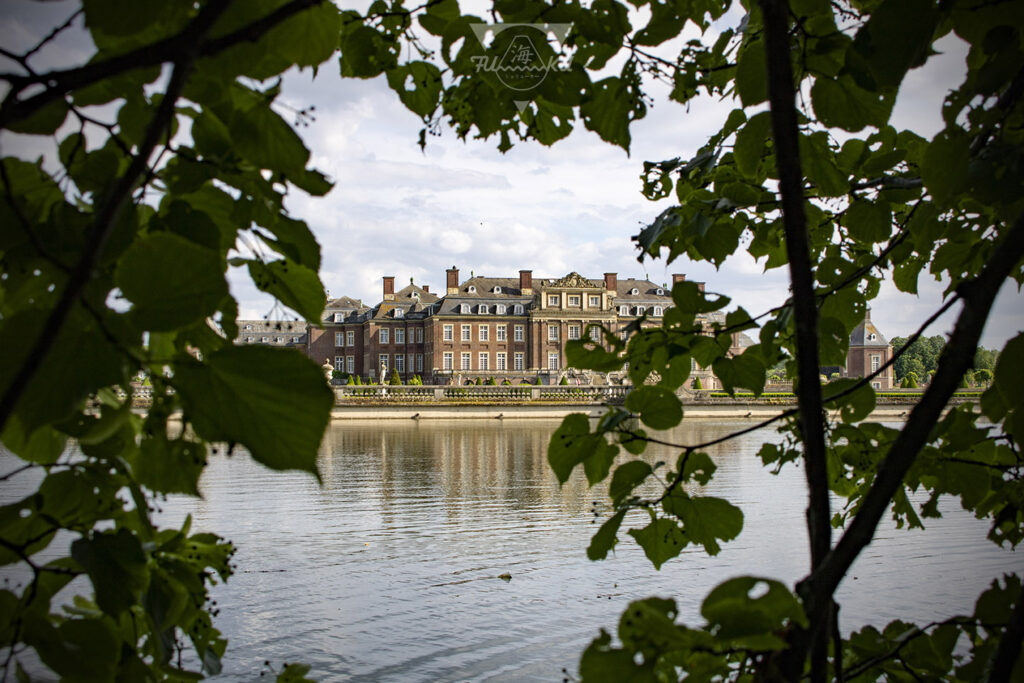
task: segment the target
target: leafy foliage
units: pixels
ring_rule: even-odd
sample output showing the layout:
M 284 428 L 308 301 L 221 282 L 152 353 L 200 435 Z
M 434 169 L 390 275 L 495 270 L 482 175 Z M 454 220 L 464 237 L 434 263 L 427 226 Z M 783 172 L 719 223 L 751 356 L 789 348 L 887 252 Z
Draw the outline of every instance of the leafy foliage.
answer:
M 268 468 L 316 471 L 316 454 L 333 399 L 319 368 L 295 350 L 234 346 L 238 307 L 227 286 L 228 268 L 246 268 L 256 285 L 316 325 L 326 299 L 317 275 L 321 252 L 307 225 L 284 210 L 284 197 L 295 190 L 322 196 L 332 185 L 308 165 L 309 151 L 279 111 L 275 78 L 293 66 L 316 66 L 335 53 L 342 18 L 330 2 L 269 0 L 265 2 L 134 3 L 88 0 L 35 49 L 22 55 L 4 51 L 6 92 L 0 110 L 4 134 L 55 135 L 57 154 L 42 164 L 8 156 L 0 161 L 0 329 L 5 351 L 0 372 L 0 439 L 23 463 L 3 478 L 39 476 L 37 491 L 0 510 L 0 563 L 19 567 L 31 578 L 16 589 L 1 592 L 3 678 L 21 674 L 21 662 L 31 649 L 52 673 L 66 680 L 187 680 L 218 673 L 227 643 L 216 627 L 209 588 L 234 573 L 232 544 L 212 534 L 156 526 L 151 516 L 157 496 L 169 493 L 199 494 L 198 480 L 208 459 L 241 446 Z M 92 47 L 85 66 L 44 72 L 33 69 L 34 54 L 50 49 L 76 30 Z M 133 410 L 137 385 L 152 388 L 152 404 L 142 417 Z M 57 593 L 77 577 L 85 577 L 71 603 Z M 281 677 L 299 681 L 305 671 L 289 666 Z

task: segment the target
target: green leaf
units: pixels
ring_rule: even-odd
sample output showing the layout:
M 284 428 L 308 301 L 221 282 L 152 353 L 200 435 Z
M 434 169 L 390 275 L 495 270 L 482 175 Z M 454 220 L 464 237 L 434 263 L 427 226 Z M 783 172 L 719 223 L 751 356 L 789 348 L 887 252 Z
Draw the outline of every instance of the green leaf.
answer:
M 842 222 L 853 238 L 866 243 L 873 243 L 886 241 L 892 233 L 892 215 L 888 204 L 880 201 L 857 200 L 851 203 L 844 214 Z
M 850 424 L 854 424 L 866 419 L 875 408 L 876 404 L 875 392 L 868 383 L 849 394 L 837 399 L 829 398 L 849 389 L 862 380 L 858 378 L 843 378 L 829 383 L 823 390 L 825 404 L 825 408 L 838 408 L 843 422 Z
M 302 140 L 288 124 L 267 104 L 258 104 L 236 114 L 232 120 L 230 128 L 234 150 L 258 167 L 281 171 L 287 174 L 298 174 L 303 171 L 309 158 L 309 152 Z
M 220 256 L 217 252 L 175 235 L 167 233 L 155 233 L 139 239 L 124 253 L 117 266 L 115 281 L 127 299 L 134 304 L 129 314 L 132 321 L 142 330 L 168 331 L 203 319 L 213 313 L 228 293 Z
M 713 295 L 714 299 L 708 298 L 708 294 L 701 290 L 696 282 L 684 281 L 674 284 L 672 290 L 672 297 L 676 306 L 684 312 L 697 314 L 716 311 L 728 305 L 731 299 L 723 295 Z
M 591 561 L 595 561 L 605 559 L 609 551 L 612 550 L 617 543 L 617 534 L 627 510 L 623 509 L 604 522 L 598 531 L 592 538 L 587 550 L 587 556 Z
M 833 153 L 829 145 L 827 133 L 820 131 L 809 136 L 803 135 L 800 140 L 801 164 L 807 179 L 813 183 L 821 196 L 830 197 L 840 196 L 848 192 L 849 187 L 847 176 L 838 167 L 835 162 Z
M 817 77 L 811 89 L 811 99 L 815 114 L 822 123 L 830 127 L 837 127 L 852 132 L 857 132 L 868 126 L 881 127 L 887 123 L 895 100 L 893 94 L 873 92 L 862 88 L 849 76 L 842 75 L 835 79 L 822 76 Z
M 336 6 L 330 2 L 323 2 L 299 12 L 269 32 L 263 41 L 274 46 L 274 50 L 283 58 L 300 67 L 318 65 L 331 57 L 338 48 L 342 22 Z
M 59 97 L 46 104 L 27 117 L 15 120 L 7 124 L 6 128 L 12 132 L 33 135 L 51 135 L 62 125 L 69 111 L 69 106 L 64 98 Z
M 684 530 L 689 542 L 703 545 L 709 555 L 717 555 L 721 549 L 718 540 L 728 541 L 738 536 L 742 530 L 744 517 L 741 510 L 724 499 L 713 497 L 691 497 L 678 488 L 662 502 L 664 510 L 682 520 Z
M 105 612 L 115 617 L 135 604 L 148 581 L 147 559 L 139 540 L 130 530 L 122 528 L 115 532 L 95 533 L 90 537 L 77 540 L 71 546 L 72 557 L 86 570 L 94 586 L 97 604 Z
M 564 484 L 568 479 L 576 465 L 583 463 L 588 482 L 592 485 L 606 477 L 618 448 L 608 443 L 601 433 L 590 432 L 589 420 L 585 414 L 575 413 L 566 417 L 560 426 L 552 435 L 548 449 L 548 461 L 560 482 Z
M 853 49 L 863 60 L 874 81 L 883 87 L 893 88 L 899 86 L 908 70 L 924 63 L 929 53 L 940 17 L 940 12 L 932 0 L 883 0 L 872 12 L 867 22 L 860 28 L 853 42 Z
M 270 293 L 286 306 L 296 311 L 311 324 L 319 324 L 326 301 L 326 296 L 317 272 L 286 258 L 266 263 L 258 260 L 250 260 L 247 265 L 253 281 L 260 290 Z
M 736 135 L 733 152 L 737 169 L 745 176 L 749 178 L 756 177 L 765 146 L 771 132 L 771 123 L 770 112 L 761 112 L 750 118 L 741 130 Z
M 970 139 L 960 128 L 946 130 L 938 134 L 927 147 L 921 169 L 923 183 L 937 204 L 945 206 L 950 204 L 955 195 L 964 190 L 967 186 L 970 155 Z
M 657 570 L 662 565 L 667 561 L 679 555 L 688 543 L 687 538 L 677 523 L 671 520 L 663 518 L 657 518 L 652 514 L 652 520 L 650 524 L 642 529 L 631 529 L 628 533 L 635 538 L 644 550 L 645 554 Z
M 759 396 L 763 391 L 766 379 L 767 370 L 762 360 L 746 354 L 742 354 L 732 357 L 720 357 L 711 364 L 715 374 L 722 383 L 724 390 L 731 393 L 740 387 L 749 389 Z
M 646 462 L 635 460 L 623 464 L 616 468 L 609 487 L 609 495 L 615 505 L 619 505 L 636 487 L 642 484 L 653 471 L 651 466 Z
M 780 582 L 769 579 L 748 576 L 731 579 L 719 585 L 708 594 L 701 607 L 701 613 L 707 619 L 710 629 L 720 640 L 729 641 L 733 646 L 761 650 L 777 650 L 785 647 L 785 641 L 776 634 L 781 633 L 790 622 L 806 627 L 807 621 L 798 599 Z
M 362 25 L 342 37 L 340 62 L 341 76 L 346 77 L 371 78 L 394 67 L 396 60 L 388 42 L 381 33 L 368 26 Z
M 645 385 L 634 388 L 627 396 L 625 403 L 626 408 L 633 412 L 638 413 L 642 422 L 654 429 L 664 430 L 676 426 L 682 419 L 683 411 L 681 402 L 674 393 L 660 386 Z
M 678 465 L 681 470 L 681 478 L 683 482 L 691 481 L 695 481 L 702 486 L 706 485 L 711 479 L 717 467 L 707 453 L 699 451 L 694 452 L 687 452 L 680 456 Z
M 628 125 L 636 118 L 643 118 L 640 109 L 643 105 L 638 103 L 637 96 L 627 85 L 625 81 L 617 77 L 610 77 L 593 83 L 590 96 L 580 107 L 580 114 L 587 128 L 597 133 L 605 141 L 623 148 L 628 152 L 631 139 Z
M 273 469 L 297 469 L 316 473 L 317 451 L 334 403 L 334 395 L 326 384 L 321 370 L 309 359 L 290 349 L 276 349 L 262 346 L 227 347 L 210 355 L 205 362 L 182 362 L 175 365 L 176 386 L 184 404 L 185 416 L 203 438 L 213 441 L 237 442 L 245 446 L 256 460 Z
M 895 267 L 893 273 L 893 282 L 900 291 L 912 294 L 918 294 L 918 280 L 920 272 L 926 264 L 926 259 L 922 257 L 912 257 L 898 263 Z
M 198 481 L 206 462 L 206 445 L 182 439 L 168 440 L 165 434 L 158 433 L 152 437 L 142 440 L 139 451 L 131 463 L 134 474 L 140 483 L 156 493 L 182 493 L 199 496 Z
M 739 55 L 735 78 L 736 90 L 744 107 L 750 107 L 765 101 L 768 99 L 766 56 L 764 44 L 759 38 L 748 42 Z
M 433 113 L 439 104 L 443 85 L 440 70 L 433 64 L 421 61 L 415 61 L 387 71 L 387 80 L 389 85 L 398 95 L 403 104 L 411 111 L 422 117 L 427 118 Z

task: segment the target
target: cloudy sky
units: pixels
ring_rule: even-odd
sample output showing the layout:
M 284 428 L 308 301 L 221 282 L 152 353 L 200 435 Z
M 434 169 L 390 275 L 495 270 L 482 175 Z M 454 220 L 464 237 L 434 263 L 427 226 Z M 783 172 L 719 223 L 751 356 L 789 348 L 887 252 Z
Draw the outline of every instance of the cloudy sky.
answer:
M 521 144 L 502 155 L 495 141 L 459 140 L 449 129 L 429 138 L 425 153 L 416 144 L 421 121 L 402 106 L 384 80 L 341 80 L 335 60 L 325 63 L 314 80 L 310 71 L 288 74 L 281 102 L 300 110 L 315 105 L 315 120 L 299 130 L 312 152 L 312 163 L 337 183 L 326 198 L 310 198 L 297 191 L 289 201 L 289 211 L 308 222 L 323 246 L 322 280 L 332 296 L 349 295 L 371 304 L 380 300 L 382 275 L 394 275 L 399 288 L 412 279 L 437 291 L 444 287 L 444 269 L 455 265 L 464 279 L 471 274 L 514 277 L 520 269 L 532 269 L 535 277 L 560 277 L 573 270 L 592 278 L 605 272 L 669 283 L 672 273 L 682 272 L 757 314 L 783 301 L 788 280 L 783 269 L 766 272 L 746 254 L 737 254 L 716 271 L 713 266 L 681 260 L 668 264 L 661 260 L 639 262 L 631 237 L 669 204 L 649 202 L 640 194 L 642 161 L 691 156 L 732 107 L 731 103 L 701 99 L 687 108 L 670 102 L 657 87 L 651 89 L 656 101 L 644 120 L 633 123 L 631 155 L 607 144 L 581 126 L 567 139 L 548 149 L 536 143 Z M 949 43 L 943 54 L 909 75 L 892 123 L 929 136 L 941 128 L 938 103 L 963 73 L 964 51 Z M 940 302 L 943 286 L 922 274 L 919 297 L 907 296 L 886 285 L 873 306 L 872 318 L 888 337 L 910 334 Z M 1024 327 L 1024 299 L 1009 286 L 1001 294 L 981 343 L 998 347 Z M 230 278 L 244 317 L 260 318 L 274 311 L 274 305 L 238 272 Z M 12 13 L 0 17 L 5 44 L 14 48 L 46 25 Z M 928 334 L 941 334 L 950 328 L 951 317 L 929 328 Z M 19 146 L 8 140 L 3 152 L 12 154 Z

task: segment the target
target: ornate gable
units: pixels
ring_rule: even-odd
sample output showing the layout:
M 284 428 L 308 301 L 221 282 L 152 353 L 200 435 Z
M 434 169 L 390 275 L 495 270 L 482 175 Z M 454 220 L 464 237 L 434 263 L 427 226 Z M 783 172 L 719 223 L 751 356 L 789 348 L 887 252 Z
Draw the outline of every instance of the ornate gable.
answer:
M 574 271 L 564 277 L 552 283 L 550 287 L 567 288 L 577 288 L 600 289 L 600 286 L 585 278 Z

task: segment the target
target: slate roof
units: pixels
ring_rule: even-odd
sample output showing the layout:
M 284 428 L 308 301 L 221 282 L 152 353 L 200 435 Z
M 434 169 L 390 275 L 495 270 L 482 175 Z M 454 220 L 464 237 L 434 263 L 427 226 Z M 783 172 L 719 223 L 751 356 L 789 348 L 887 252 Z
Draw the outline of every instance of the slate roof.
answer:
M 519 287 L 519 278 L 502 278 L 475 276 L 466 280 L 460 284 L 458 297 L 483 298 L 497 298 L 522 297 L 523 295 Z M 495 287 L 501 287 L 501 292 L 494 292 Z M 470 287 L 475 287 L 475 291 L 470 292 Z
M 616 302 L 645 301 L 643 300 L 671 301 L 671 288 L 659 285 L 648 280 L 644 280 L 629 278 L 625 278 L 617 280 L 616 293 Z M 633 289 L 638 289 L 638 294 L 634 295 L 631 293 Z M 663 293 L 659 295 L 657 292 L 660 288 Z
M 890 345 L 886 338 L 871 321 L 869 317 L 853 329 L 850 336 L 850 346 L 887 347 Z M 871 338 L 872 334 L 876 337 L 873 341 Z

